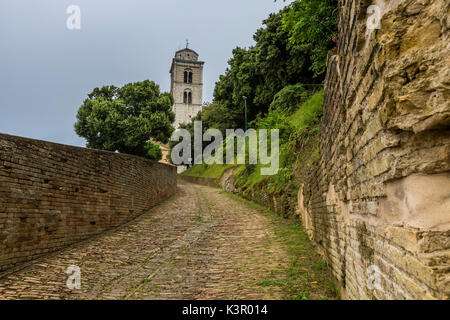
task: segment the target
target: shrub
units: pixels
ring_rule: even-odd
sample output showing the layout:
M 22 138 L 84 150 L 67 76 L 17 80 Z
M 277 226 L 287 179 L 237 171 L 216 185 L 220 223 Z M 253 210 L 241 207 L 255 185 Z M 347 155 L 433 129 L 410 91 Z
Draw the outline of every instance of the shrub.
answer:
M 285 87 L 281 90 L 275 95 L 274 100 L 270 106 L 270 110 L 275 110 L 289 114 L 291 114 L 298 106 L 306 101 L 308 97 L 308 92 L 300 83 L 295 85 L 290 85 Z

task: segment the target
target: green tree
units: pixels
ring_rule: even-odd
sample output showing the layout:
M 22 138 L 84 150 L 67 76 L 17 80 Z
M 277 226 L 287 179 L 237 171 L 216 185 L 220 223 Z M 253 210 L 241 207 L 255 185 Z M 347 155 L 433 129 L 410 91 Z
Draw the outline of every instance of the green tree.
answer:
M 173 99 L 170 93 L 161 93 L 158 85 L 152 81 L 146 80 L 141 82 L 131 83 L 120 88 L 113 86 L 105 86 L 101 88 L 95 88 L 88 96 L 78 111 L 75 126 L 76 133 L 87 140 L 87 147 L 92 148 L 136 155 L 159 161 L 163 155 L 160 148 L 150 142 L 150 137 L 167 144 L 173 130 L 172 123 L 175 117 L 171 109 Z
M 260 114 L 266 114 L 277 93 L 286 86 L 302 83 L 321 83 L 324 75 L 319 75 L 314 78 L 314 73 L 310 68 L 311 64 L 310 53 L 300 46 L 292 44 L 290 40 L 291 36 L 290 31 L 283 26 L 283 17 L 292 9 L 289 6 L 279 12 L 270 15 L 264 22 L 264 27 L 257 30 L 254 36 L 255 45 L 247 49 L 238 47 L 232 51 L 233 56 L 228 62 L 229 66 L 224 75 L 221 75 L 216 85 L 214 93 L 214 102 L 228 109 L 226 122 L 229 123 L 232 119 L 232 128 L 244 128 L 244 104 L 242 96 L 248 97 L 248 120 L 252 121 Z
M 337 34 L 338 0 L 297 0 L 288 6 L 290 8 L 283 17 L 283 25 L 285 30 L 289 32 L 289 40 L 291 47 L 306 53 L 310 56 L 311 62 L 310 70 L 314 72 L 315 77 L 324 74 L 326 67 L 326 60 L 328 51 L 335 45 L 332 40 Z

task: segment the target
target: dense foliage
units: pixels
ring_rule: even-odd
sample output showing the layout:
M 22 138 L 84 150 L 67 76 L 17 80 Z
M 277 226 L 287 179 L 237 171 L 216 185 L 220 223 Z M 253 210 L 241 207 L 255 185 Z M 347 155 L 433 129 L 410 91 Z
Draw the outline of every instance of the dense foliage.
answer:
M 314 77 L 325 73 L 327 52 L 332 48 L 334 44 L 331 40 L 337 37 L 337 26 L 338 0 L 296 0 L 290 6 L 290 10 L 287 11 L 283 18 L 283 28 L 289 32 L 289 41 L 292 47 L 297 47 L 299 51 L 303 52 L 309 56 L 312 63 L 310 68 L 314 73 Z
M 159 161 L 163 155 L 158 146 L 150 142 L 150 137 L 165 144 L 173 131 L 172 123 L 175 117 L 171 109 L 173 102 L 172 96 L 167 93 L 161 93 L 158 85 L 151 81 L 146 81 L 128 84 L 120 88 L 113 86 L 105 86 L 101 88 L 95 88 L 88 96 L 78 111 L 75 127 L 76 133 L 87 140 L 87 147 L 92 148 L 136 155 Z
M 293 110 L 295 106 L 305 101 L 305 89 L 317 88 L 311 85 L 322 83 L 324 79 L 327 53 L 335 44 L 337 32 L 337 14 L 338 0 L 296 0 L 279 12 L 272 14 L 263 22 L 264 26 L 254 34 L 255 45 L 247 49 L 238 47 L 233 50 L 231 58 L 228 62 L 229 66 L 224 75 L 221 75 L 215 87 L 213 104 L 201 115 L 201 120 L 207 124 L 222 131 L 226 128 L 244 128 L 244 103 L 243 96 L 247 97 L 248 120 L 253 122 L 257 117 L 266 115 L 271 106 L 287 108 Z
M 216 109 L 227 109 L 226 116 L 223 122 L 231 128 L 244 128 L 244 105 L 243 96 L 247 96 L 249 121 L 254 120 L 258 114 L 265 114 L 277 93 L 286 86 L 302 83 L 322 83 L 323 76 L 313 77 L 314 73 L 310 69 L 311 62 L 308 55 L 303 53 L 300 46 L 293 46 L 290 41 L 290 33 L 283 25 L 283 15 L 290 11 L 289 7 L 277 13 L 270 15 L 268 19 L 264 21 L 264 27 L 258 30 L 253 37 L 257 44 L 249 49 L 239 48 L 233 49 L 233 55 L 229 62 L 229 67 L 216 84 L 214 95 L 214 104 Z
M 265 117 L 259 117 L 255 120 L 253 125 L 258 128 L 276 128 L 280 129 L 280 168 L 276 175 L 270 176 L 262 176 L 260 170 L 264 165 L 261 164 L 253 165 L 248 164 L 240 166 L 235 173 L 236 184 L 246 190 L 250 190 L 259 183 L 265 181 L 268 187 L 270 192 L 278 192 L 291 193 L 296 196 L 300 182 L 300 177 L 296 176 L 295 171 L 318 158 L 318 141 L 319 119 L 322 114 L 323 98 L 323 89 L 311 95 L 293 112 L 287 109 L 271 109 Z M 223 171 L 233 165 L 228 166 L 215 164 L 209 165 L 203 164 L 194 166 L 184 174 L 186 175 L 219 178 Z

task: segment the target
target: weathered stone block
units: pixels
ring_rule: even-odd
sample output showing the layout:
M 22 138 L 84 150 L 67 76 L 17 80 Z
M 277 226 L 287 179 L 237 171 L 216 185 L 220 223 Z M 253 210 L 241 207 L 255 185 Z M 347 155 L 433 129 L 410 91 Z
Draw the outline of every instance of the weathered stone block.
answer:
M 447 176 L 450 169 L 450 143 L 448 129 L 450 124 L 448 38 L 448 1 L 400 1 L 384 2 L 382 6 L 382 28 L 375 31 L 366 30 L 366 9 L 370 2 L 364 1 L 344 2 L 340 12 L 340 45 L 329 55 L 324 100 L 324 115 L 321 120 L 320 159 L 316 165 L 316 172 L 304 182 L 302 210 L 310 215 L 309 229 L 329 260 L 333 272 L 341 281 L 346 298 L 417 299 L 446 298 L 449 285 L 447 251 L 450 245 L 450 188 Z M 382 288 L 372 292 L 365 287 L 366 268 L 374 263 L 382 269 Z

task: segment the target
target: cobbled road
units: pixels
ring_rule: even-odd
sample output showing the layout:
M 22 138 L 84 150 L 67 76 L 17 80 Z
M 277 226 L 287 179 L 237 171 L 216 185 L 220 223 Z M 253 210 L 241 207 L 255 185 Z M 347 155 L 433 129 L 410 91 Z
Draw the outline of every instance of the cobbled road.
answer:
M 226 195 L 219 189 L 179 182 L 179 190 L 177 194 L 129 223 L 118 228 L 45 257 L 17 272 L 0 279 L 0 299 L 277 299 L 281 297 L 280 289 L 257 286 L 258 282 L 272 270 L 286 266 L 289 259 L 274 235 L 271 220 L 258 209 Z M 68 276 L 65 271 L 71 264 L 81 268 L 81 290 L 68 290 L 66 283 Z

